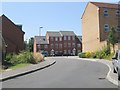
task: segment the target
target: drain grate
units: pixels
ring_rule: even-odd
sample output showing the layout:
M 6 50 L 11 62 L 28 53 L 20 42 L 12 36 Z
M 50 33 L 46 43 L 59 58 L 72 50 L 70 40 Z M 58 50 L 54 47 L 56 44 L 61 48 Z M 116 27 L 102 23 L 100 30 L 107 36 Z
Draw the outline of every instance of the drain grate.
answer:
M 97 79 L 101 80 L 104 80 L 106 78 L 103 77 L 101 77 Z

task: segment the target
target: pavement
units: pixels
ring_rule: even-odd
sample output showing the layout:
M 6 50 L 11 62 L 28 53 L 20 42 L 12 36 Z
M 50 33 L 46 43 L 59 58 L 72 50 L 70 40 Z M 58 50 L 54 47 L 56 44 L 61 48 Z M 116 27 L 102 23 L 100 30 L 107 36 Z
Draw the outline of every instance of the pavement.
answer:
M 32 64 L 32 65 L 21 68 L 15 69 L 16 70 L 11 70 L 9 69 L 5 71 L 0 73 L 0 82 L 3 81 L 14 78 L 20 76 L 28 74 L 39 70 L 43 69 L 52 65 L 56 63 L 56 61 L 54 60 L 50 60 L 46 59 L 46 60 L 37 64 Z

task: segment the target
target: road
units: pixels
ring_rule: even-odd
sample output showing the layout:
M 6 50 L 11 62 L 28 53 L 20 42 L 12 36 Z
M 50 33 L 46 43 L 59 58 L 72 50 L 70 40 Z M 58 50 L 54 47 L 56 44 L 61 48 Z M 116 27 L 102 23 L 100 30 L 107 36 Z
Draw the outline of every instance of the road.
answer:
M 2 82 L 3 89 L 4 88 L 117 88 L 117 86 L 109 82 L 106 78 L 106 76 L 109 70 L 109 68 L 105 65 L 101 63 L 88 61 L 81 60 L 75 59 L 65 58 L 59 57 L 55 57 L 53 58 L 46 58 L 49 59 L 55 59 L 56 61 L 56 63 L 54 65 L 39 71 L 29 74 L 12 79 Z

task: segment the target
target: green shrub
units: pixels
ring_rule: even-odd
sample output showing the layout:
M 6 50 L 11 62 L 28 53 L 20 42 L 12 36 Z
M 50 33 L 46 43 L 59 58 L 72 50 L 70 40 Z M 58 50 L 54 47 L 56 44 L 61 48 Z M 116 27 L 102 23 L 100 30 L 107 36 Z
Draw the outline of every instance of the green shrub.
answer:
M 96 58 L 102 59 L 103 58 L 107 55 L 106 54 L 105 52 L 101 50 L 102 51 L 97 51 L 95 54 Z
M 80 53 L 77 55 L 81 58 L 85 58 L 85 56 L 86 58 L 85 53 Z
M 86 52 L 85 55 L 86 58 L 90 58 L 91 56 L 91 52 Z
M 25 63 L 35 63 L 35 61 L 33 57 L 33 54 L 31 52 L 27 51 L 22 51 L 18 54 L 16 54 L 12 53 L 14 54 L 9 54 L 7 55 L 5 60 L 4 60 L 6 64 L 9 63 L 13 65 Z
M 11 61 L 10 59 L 11 63 L 15 65 L 15 64 L 28 63 L 34 63 L 34 60 L 31 52 L 27 51 L 21 51 L 18 55 L 14 54 L 11 59 Z

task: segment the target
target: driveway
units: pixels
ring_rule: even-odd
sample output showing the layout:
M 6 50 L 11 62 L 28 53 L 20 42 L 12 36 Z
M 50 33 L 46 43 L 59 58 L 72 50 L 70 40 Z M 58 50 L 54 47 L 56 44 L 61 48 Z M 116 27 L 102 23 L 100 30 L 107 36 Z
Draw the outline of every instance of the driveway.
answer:
M 56 64 L 55 64 L 52 66 L 36 72 L 22 76 L 12 79 L 2 82 L 3 89 L 4 88 L 118 88 L 117 86 L 109 82 L 106 78 L 107 72 L 108 74 L 109 69 L 106 65 L 98 62 L 94 62 L 88 61 L 80 60 L 73 58 L 72 59 L 61 57 L 52 57 L 50 58 L 46 58 L 46 60 L 49 59 L 49 60 L 52 59 L 56 60 Z

